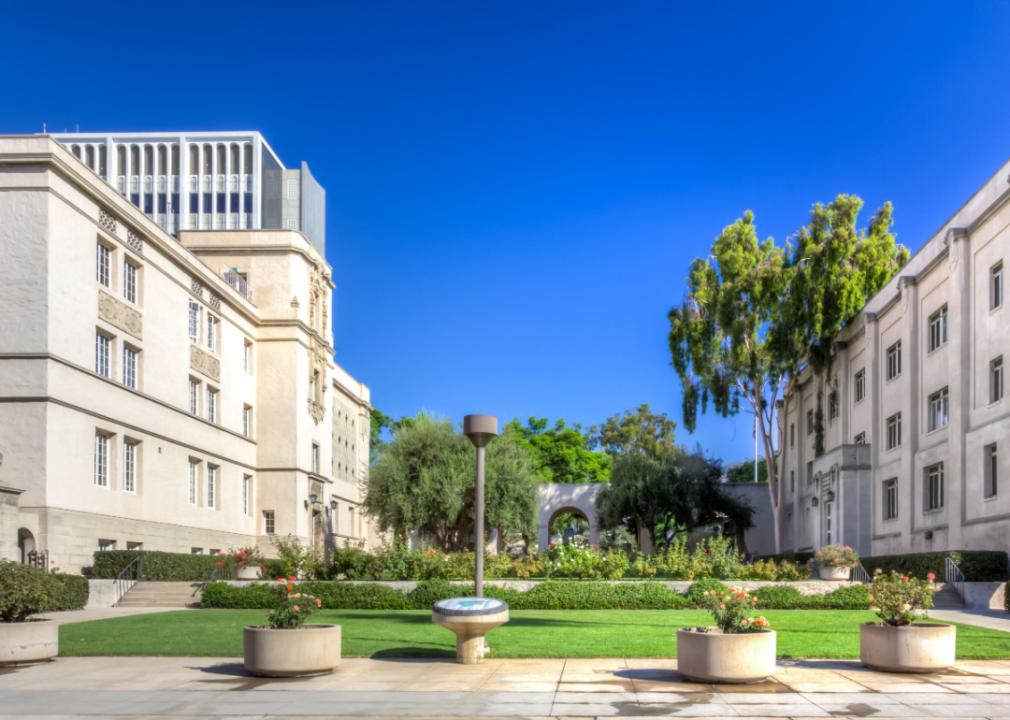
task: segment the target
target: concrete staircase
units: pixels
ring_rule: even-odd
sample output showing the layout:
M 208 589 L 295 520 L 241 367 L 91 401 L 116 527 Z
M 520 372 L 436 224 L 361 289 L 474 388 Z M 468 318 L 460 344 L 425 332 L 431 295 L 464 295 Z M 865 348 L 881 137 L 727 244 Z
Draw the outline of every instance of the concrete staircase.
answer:
M 963 601 L 952 584 L 943 584 L 935 594 L 933 600 L 935 609 L 963 609 L 965 606 Z
M 116 606 L 121 607 L 173 607 L 182 608 L 198 604 L 201 598 L 201 587 L 199 583 L 183 582 L 164 582 L 140 581 L 124 594 Z

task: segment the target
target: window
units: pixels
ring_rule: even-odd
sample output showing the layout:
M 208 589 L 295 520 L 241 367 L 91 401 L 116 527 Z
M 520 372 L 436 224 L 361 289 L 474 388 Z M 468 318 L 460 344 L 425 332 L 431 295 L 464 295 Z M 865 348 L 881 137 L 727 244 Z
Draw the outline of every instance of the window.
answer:
M 206 344 L 208 349 L 212 352 L 216 352 L 217 346 L 217 318 L 214 316 L 208 313 L 206 319 L 206 327 L 207 331 Z
M 199 336 L 199 325 L 200 307 L 198 303 L 191 299 L 188 302 L 188 335 L 191 341 L 196 342 Z
M 866 432 L 860 432 L 855 436 L 854 441 L 856 445 L 866 445 Z
M 887 428 L 886 445 L 887 450 L 895 449 L 901 445 L 901 413 L 897 413 L 887 418 L 886 425 Z
M 865 395 L 865 369 L 861 369 L 855 373 L 854 380 L 854 401 L 858 403 L 864 399 Z
M 837 391 L 832 391 L 829 395 L 829 419 L 833 420 L 837 418 L 839 413 L 839 399 Z
M 206 395 L 206 402 L 207 420 L 213 423 L 217 423 L 217 397 L 218 393 L 215 389 L 208 387 Z
M 318 443 L 313 442 L 311 448 L 311 471 L 314 473 L 319 473 L 320 465 L 320 455 Z
M 243 435 L 247 437 L 251 436 L 252 422 L 252 407 L 248 405 L 244 405 L 242 415 L 242 425 Z
M 94 484 L 99 487 L 107 488 L 109 485 L 109 448 L 110 440 L 108 435 L 100 432 L 96 432 L 95 439 L 94 476 Z
M 265 534 L 275 534 L 275 519 L 273 510 L 263 510 L 263 530 Z
M 790 493 L 795 495 L 795 471 L 790 469 Z
M 288 180 L 287 185 L 287 200 L 296 200 L 298 197 L 298 180 Z
M 123 478 L 123 491 L 130 493 L 136 493 L 137 451 L 137 443 L 133 441 L 127 441 L 123 443 L 124 451 Z
M 137 389 L 137 379 L 138 351 L 131 347 L 124 345 L 123 350 L 123 385 L 130 389 Z
M 946 343 L 948 338 L 947 325 L 947 306 L 945 305 L 929 317 L 928 351 L 932 352 Z
M 984 472 L 984 498 L 987 499 L 996 497 L 998 488 L 998 462 L 997 445 L 994 443 L 984 447 L 984 459 L 985 463 Z
M 944 467 L 942 462 L 925 468 L 925 482 L 924 495 L 925 511 L 928 512 L 939 510 L 943 508 L 944 498 Z
M 897 478 L 893 478 L 883 481 L 883 493 L 882 498 L 883 520 L 892 520 L 898 518 L 898 507 Z
M 1004 390 L 1004 377 L 1003 356 L 999 356 L 990 362 L 990 402 L 993 403 L 997 402 L 1003 398 Z
M 207 469 L 206 486 L 206 504 L 208 508 L 214 508 L 216 501 L 216 483 L 218 472 L 217 466 L 212 465 L 208 465 Z
M 990 309 L 995 309 L 1003 305 L 1004 285 L 1003 263 L 999 262 L 991 268 L 990 275 Z
M 198 403 L 200 382 L 192 377 L 189 380 L 189 391 L 188 396 L 189 412 L 194 415 L 198 415 Z
M 191 547 L 191 554 L 196 555 L 202 555 L 203 553 L 203 548 L 201 547 Z
M 807 411 L 806 418 L 806 431 L 807 435 L 811 435 L 814 431 L 814 412 L 812 409 Z
M 109 248 L 101 243 L 97 243 L 96 250 L 96 278 L 97 282 L 104 286 L 109 287 L 111 284 L 111 252 Z
M 249 475 L 244 475 L 242 481 L 242 492 L 241 496 L 242 508 L 242 515 L 249 515 L 249 506 L 252 477 Z
M 104 551 L 115 550 L 117 542 L 115 539 L 101 539 L 101 537 L 98 541 L 98 551 Z
M 198 462 L 193 460 L 189 460 L 188 487 L 188 500 L 190 505 L 197 505 L 198 499 Z
M 790 423 L 790 446 L 795 448 L 795 423 Z
M 948 423 L 948 418 L 949 396 L 948 389 L 946 387 L 928 396 L 928 430 L 931 431 L 945 427 Z
M 112 339 L 99 331 L 96 334 L 96 365 L 95 370 L 97 374 L 107 378 L 111 376 L 111 364 L 110 360 Z
M 139 268 L 128 260 L 124 260 L 123 269 L 124 273 L 123 278 L 123 292 L 125 299 L 132 303 L 137 303 L 138 293 L 138 282 Z
M 901 372 L 901 341 L 898 341 L 889 347 L 886 352 L 886 376 L 887 380 L 895 379 Z
M 126 545 L 126 549 L 132 551 L 138 551 L 143 550 L 143 542 L 135 541 L 128 541 Z
M 813 465 L 813 461 L 808 461 L 806 469 L 807 469 L 807 483 L 808 485 L 812 483 L 814 479 Z
M 249 340 L 244 340 L 243 353 L 243 368 L 246 373 L 251 373 L 252 369 L 252 344 Z

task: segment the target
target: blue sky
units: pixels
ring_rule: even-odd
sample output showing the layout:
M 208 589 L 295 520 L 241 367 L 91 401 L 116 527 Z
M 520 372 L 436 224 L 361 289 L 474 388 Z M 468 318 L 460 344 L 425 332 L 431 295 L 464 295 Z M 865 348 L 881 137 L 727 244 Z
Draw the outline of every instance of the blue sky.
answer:
M 328 192 L 328 252 L 337 285 L 334 318 L 338 361 L 372 387 L 375 406 L 397 417 L 423 408 L 457 419 L 468 412 L 559 417 L 589 425 L 645 401 L 679 419 L 679 384 L 668 362 L 666 311 L 682 298 L 686 267 L 745 208 L 755 210 L 761 234 L 780 238 L 804 223 L 810 204 L 844 192 L 860 194 L 871 209 L 892 199 L 899 239 L 914 250 L 1010 155 L 1010 2 L 701 3 L 535 2 L 144 3 L 4 3 L 0 132 L 91 130 L 261 129 L 288 166 L 306 159 Z M 678 437 L 731 461 L 751 453 L 750 420 L 705 417 L 695 435 Z

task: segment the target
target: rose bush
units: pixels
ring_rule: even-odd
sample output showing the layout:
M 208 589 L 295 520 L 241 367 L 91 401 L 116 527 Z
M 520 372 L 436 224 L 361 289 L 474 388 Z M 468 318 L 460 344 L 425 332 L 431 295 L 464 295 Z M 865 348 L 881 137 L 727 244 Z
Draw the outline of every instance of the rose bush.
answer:
M 878 569 L 874 575 L 870 590 L 871 599 L 878 616 L 885 624 L 893 626 L 905 626 L 926 615 L 926 612 L 933 604 L 935 574 L 927 573 L 927 579 L 918 579 L 892 571 L 886 574 Z
M 275 604 L 268 615 L 269 626 L 273 629 L 297 629 L 303 625 L 310 615 L 322 605 L 322 601 L 313 595 L 299 591 L 295 583 L 295 577 L 291 575 L 288 579 L 278 578 L 275 585 L 276 597 Z
M 832 544 L 823 547 L 815 553 L 815 559 L 820 567 L 855 568 L 859 563 L 859 556 L 857 551 L 848 545 Z
M 731 587 L 724 591 L 716 589 L 707 590 L 703 596 L 705 607 L 710 610 L 718 627 L 725 633 L 738 633 L 761 632 L 770 629 L 770 624 L 763 615 L 755 618 L 750 615 L 757 603 L 757 598 L 738 588 Z

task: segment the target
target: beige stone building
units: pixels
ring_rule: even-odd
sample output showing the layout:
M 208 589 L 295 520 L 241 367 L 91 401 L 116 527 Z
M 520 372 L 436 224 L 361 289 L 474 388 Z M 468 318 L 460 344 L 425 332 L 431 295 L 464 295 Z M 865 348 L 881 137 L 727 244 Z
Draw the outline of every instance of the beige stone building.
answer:
M 89 565 L 96 550 L 112 548 L 207 553 L 254 543 L 269 550 L 271 537 L 291 535 L 321 547 L 366 540 L 371 529 L 360 511 L 369 455 L 369 389 L 335 364 L 332 331 L 332 270 L 319 250 L 299 230 L 186 230 L 170 235 L 60 143 L 47 136 L 0 137 L 0 330 L 0 557 L 24 559 L 30 551 L 45 552 L 52 563 L 72 572 Z
M 1010 262 L 1010 162 L 1006 163 L 939 230 L 873 299 L 838 339 L 830 378 L 804 376 L 783 417 L 783 547 L 803 551 L 841 541 L 873 555 L 951 549 L 1010 550 L 1010 404 L 1005 393 L 1005 360 L 1010 358 L 1010 311 L 1006 289 L 1006 263 Z M 815 456 L 819 406 L 825 453 Z

